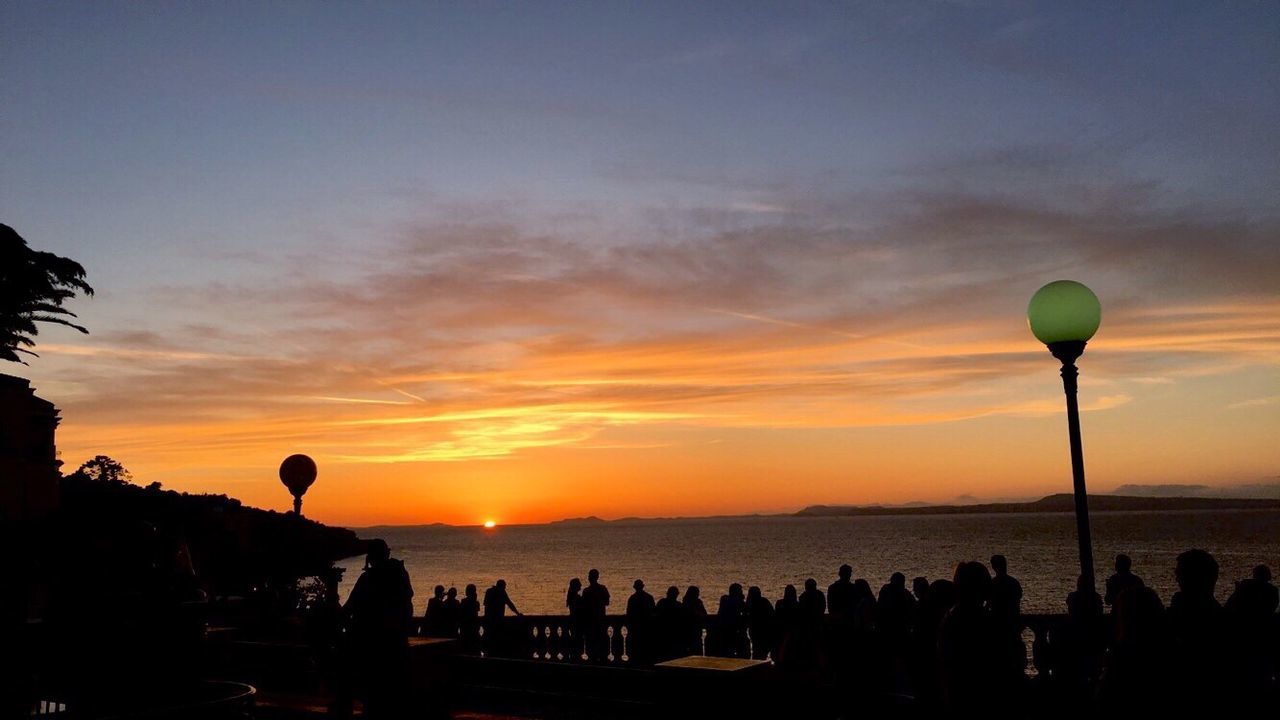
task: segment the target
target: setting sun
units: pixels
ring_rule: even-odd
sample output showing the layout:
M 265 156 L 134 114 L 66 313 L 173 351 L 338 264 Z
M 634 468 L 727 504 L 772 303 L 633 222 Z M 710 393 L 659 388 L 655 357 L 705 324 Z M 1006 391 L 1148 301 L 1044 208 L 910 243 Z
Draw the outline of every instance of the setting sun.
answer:
M 496 522 L 493 520 L 487 520 L 483 523 L 483 527 L 487 529 L 491 529 L 496 527 Z

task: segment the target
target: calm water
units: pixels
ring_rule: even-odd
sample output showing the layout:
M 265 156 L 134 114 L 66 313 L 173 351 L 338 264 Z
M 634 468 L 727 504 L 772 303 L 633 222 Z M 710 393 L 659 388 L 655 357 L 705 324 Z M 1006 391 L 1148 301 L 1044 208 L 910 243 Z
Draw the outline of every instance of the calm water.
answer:
M 481 593 L 499 577 L 506 579 L 512 599 L 524 613 L 561 614 L 567 581 L 597 567 L 611 590 L 614 610 L 621 613 L 633 579 L 644 578 L 648 590 L 659 597 L 668 585 L 700 585 L 710 610 L 731 582 L 761 586 L 768 598 L 777 599 L 788 582 L 802 588 L 803 579 L 814 576 L 824 590 L 840 564 L 847 562 L 877 590 L 893 572 L 949 578 L 957 559 L 986 559 L 995 552 L 1008 556 L 1011 573 L 1023 583 L 1026 612 L 1060 612 L 1079 572 L 1073 515 L 1069 514 L 974 515 L 829 518 L 768 518 L 620 523 L 591 526 L 513 526 L 494 529 L 431 527 L 384 527 L 359 530 L 361 537 L 381 537 L 390 544 L 394 556 L 404 560 L 416 591 L 415 605 L 420 613 L 434 584 L 455 585 L 460 593 L 467 583 L 476 583 Z M 1134 558 L 1135 571 L 1168 602 L 1174 589 L 1173 565 L 1178 552 L 1196 546 L 1212 552 L 1222 568 L 1218 590 L 1221 599 L 1259 562 L 1280 571 L 1280 511 L 1195 511 L 1173 512 L 1098 513 L 1091 518 L 1100 579 L 1109 574 L 1113 555 L 1121 551 Z M 359 573 L 363 559 L 348 560 L 344 594 Z

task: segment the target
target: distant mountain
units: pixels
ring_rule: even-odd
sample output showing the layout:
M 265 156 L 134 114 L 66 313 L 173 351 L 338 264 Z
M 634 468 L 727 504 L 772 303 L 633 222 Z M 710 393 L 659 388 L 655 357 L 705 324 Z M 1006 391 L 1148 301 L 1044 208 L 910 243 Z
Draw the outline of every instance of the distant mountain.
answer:
M 1117 495 L 1151 497 L 1200 497 L 1223 498 L 1257 498 L 1280 499 L 1280 482 L 1271 481 L 1224 486 L 1213 486 L 1194 484 L 1158 484 L 1152 485 L 1130 484 L 1122 485 L 1114 490 L 1113 494 Z
M 1074 510 L 1073 495 L 1064 493 L 1049 496 L 1033 502 L 991 503 L 913 507 L 872 505 L 868 506 L 839 506 L 817 505 L 807 507 L 794 514 L 799 517 L 829 517 L 852 516 L 969 514 L 992 513 L 1037 513 L 1070 512 Z M 1096 512 L 1124 511 L 1215 510 L 1240 509 L 1280 509 L 1280 499 L 1261 498 L 1165 497 L 1108 495 L 1089 495 L 1089 509 Z
M 547 524 L 556 525 L 589 525 L 602 524 L 609 522 L 596 516 L 588 516 L 584 517 L 569 518 L 553 521 Z

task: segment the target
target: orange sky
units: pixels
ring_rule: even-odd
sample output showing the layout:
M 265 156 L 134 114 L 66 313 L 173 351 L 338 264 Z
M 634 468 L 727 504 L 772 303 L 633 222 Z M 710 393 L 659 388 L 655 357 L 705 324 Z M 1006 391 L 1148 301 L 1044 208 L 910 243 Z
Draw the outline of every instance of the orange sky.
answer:
M 296 451 L 311 454 L 320 466 L 319 480 L 304 501 L 309 516 L 340 524 L 539 522 L 572 516 L 683 515 L 792 510 L 810 503 L 949 501 L 959 496 L 1030 497 L 1071 488 L 1057 363 L 1030 337 L 1017 302 L 1034 284 L 1011 290 L 1004 316 L 880 328 L 861 336 L 857 326 L 707 314 L 721 326 L 710 332 L 678 332 L 613 341 L 542 335 L 472 348 L 430 370 L 282 357 L 249 357 L 116 347 L 89 339 L 45 344 L 43 363 L 91 368 L 120 383 L 120 395 L 53 378 L 37 379 L 40 392 L 65 407 L 59 447 L 71 466 L 99 451 L 119 458 L 143 481 L 189 491 L 226 492 L 256 506 L 286 508 L 289 498 L 274 476 L 280 459 Z M 1274 360 L 1280 339 L 1280 300 L 1208 307 L 1104 311 L 1104 325 L 1081 362 L 1087 471 L 1092 488 L 1104 492 L 1124 483 L 1235 483 L 1264 481 L 1280 463 L 1275 437 L 1280 397 Z

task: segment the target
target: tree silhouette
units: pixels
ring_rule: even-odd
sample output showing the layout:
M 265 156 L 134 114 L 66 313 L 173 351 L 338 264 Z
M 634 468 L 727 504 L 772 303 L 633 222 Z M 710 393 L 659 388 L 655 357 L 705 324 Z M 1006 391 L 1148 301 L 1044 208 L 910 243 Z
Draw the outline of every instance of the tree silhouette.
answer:
M 39 333 L 36 323 L 55 323 L 87 333 L 87 329 L 68 320 L 77 316 L 61 305 L 80 291 L 89 296 L 95 291 L 84 280 L 85 270 L 79 263 L 52 253 L 32 250 L 21 236 L 10 226 L 0 223 L 0 359 L 26 364 L 18 354 L 37 356 L 29 348 L 35 345 L 34 337 Z
M 132 479 L 132 474 L 119 462 L 105 455 L 98 455 L 82 464 L 74 474 L 89 480 L 120 484 L 128 484 Z

